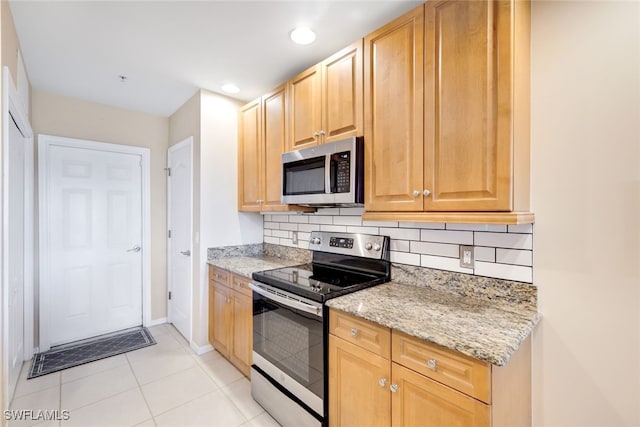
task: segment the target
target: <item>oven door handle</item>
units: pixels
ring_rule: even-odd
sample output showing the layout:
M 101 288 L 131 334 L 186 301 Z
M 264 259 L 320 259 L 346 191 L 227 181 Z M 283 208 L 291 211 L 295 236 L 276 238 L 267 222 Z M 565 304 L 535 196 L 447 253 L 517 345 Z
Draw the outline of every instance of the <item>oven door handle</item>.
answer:
M 322 308 L 311 305 L 300 301 L 289 299 L 273 293 L 267 291 L 250 283 L 249 286 L 253 291 L 265 297 L 288 307 L 297 309 L 314 315 L 322 318 Z

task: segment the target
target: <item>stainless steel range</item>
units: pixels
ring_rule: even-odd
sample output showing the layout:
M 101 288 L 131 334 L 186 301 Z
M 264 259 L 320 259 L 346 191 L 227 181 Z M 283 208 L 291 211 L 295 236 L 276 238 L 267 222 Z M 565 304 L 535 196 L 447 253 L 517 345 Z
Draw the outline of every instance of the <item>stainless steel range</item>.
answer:
M 324 303 L 329 299 L 389 281 L 390 277 L 389 236 L 342 233 L 312 232 L 310 239 L 309 249 L 313 250 L 312 263 L 253 273 L 253 362 L 251 376 L 252 395 L 282 426 L 319 426 L 328 424 L 327 374 L 328 310 Z

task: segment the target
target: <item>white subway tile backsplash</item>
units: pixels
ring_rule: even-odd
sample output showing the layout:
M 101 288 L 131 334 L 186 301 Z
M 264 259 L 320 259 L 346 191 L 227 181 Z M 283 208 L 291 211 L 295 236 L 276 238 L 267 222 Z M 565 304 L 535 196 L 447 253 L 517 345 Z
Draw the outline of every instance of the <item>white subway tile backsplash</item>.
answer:
M 509 225 L 508 228 L 508 232 L 513 233 L 525 233 L 529 234 L 533 233 L 533 224 L 521 224 L 519 225 Z
M 410 242 L 407 240 L 397 240 L 393 239 L 390 243 L 390 251 L 410 252 Z
M 290 236 L 290 232 L 285 230 L 272 230 L 272 235 L 273 237 L 284 238 L 289 238 Z
M 289 222 L 294 223 L 308 223 L 309 221 L 309 216 L 303 215 L 289 215 L 288 220 L 289 218 Z
M 405 222 L 399 222 L 398 225 L 402 228 L 413 228 L 424 229 L 422 228 L 431 229 L 445 229 L 445 224 L 443 223 L 427 223 Z
M 299 224 L 298 226 L 298 230 L 301 231 L 305 232 L 318 231 L 320 230 L 320 224 Z
M 362 216 L 364 212 L 364 208 L 340 208 L 340 215 L 343 216 L 357 216 L 361 217 Z
M 424 267 L 432 268 L 463 273 L 473 274 L 474 270 L 472 269 L 460 267 L 460 263 L 459 259 L 453 258 L 449 258 L 437 256 L 425 255 L 421 255 L 421 266 Z
M 532 266 L 532 251 L 526 250 L 521 250 L 507 249 L 498 248 L 496 251 L 496 262 L 498 263 L 519 265 L 526 266 Z
M 532 283 L 532 267 L 519 266 L 503 264 L 482 262 L 475 262 L 475 275 L 504 279 Z
M 333 224 L 337 225 L 362 226 L 362 222 L 361 217 L 357 216 L 335 216 L 333 219 Z
M 374 227 L 369 227 L 351 226 L 347 226 L 347 232 L 352 233 L 358 233 L 367 234 L 378 235 L 380 234 L 379 229 L 380 228 Z
M 338 225 L 321 225 L 320 227 L 320 231 L 335 232 L 347 232 L 347 230 L 346 226 Z
M 386 221 L 363 221 L 363 226 L 384 227 L 398 227 L 398 222 Z
M 420 240 L 420 230 L 415 229 L 399 228 L 380 228 L 380 235 L 388 235 L 391 239 L 414 240 Z
M 298 224 L 294 223 L 281 223 L 280 226 L 280 230 L 298 231 Z
M 309 216 L 309 223 L 312 224 L 333 224 L 333 216 Z
M 426 242 L 420 242 L 412 241 L 410 247 L 410 252 L 431 255 L 446 257 L 459 258 L 459 245 L 438 243 Z
M 474 257 L 476 261 L 496 262 L 496 249 L 488 247 L 474 247 Z
M 473 231 L 499 232 L 507 232 L 507 225 L 483 224 L 446 224 L 446 230 Z
M 420 254 L 415 254 L 404 252 L 399 252 L 391 251 L 390 254 L 391 262 L 396 263 L 420 266 Z
M 475 232 L 475 244 L 481 246 L 489 246 L 499 248 L 526 249 L 532 249 L 532 234 L 495 233 L 491 233 Z
M 308 249 L 311 231 L 343 232 L 387 235 L 391 237 L 391 261 L 395 263 L 406 264 L 503 279 L 527 282 L 532 282 L 533 228 L 531 224 L 510 226 L 486 224 L 453 224 L 376 221 L 362 221 L 363 208 L 322 208 L 315 214 L 270 213 L 264 216 L 264 242 Z M 459 264 L 459 248 L 461 244 L 474 245 L 475 269 L 462 268 Z M 292 231 L 298 231 L 298 243 L 294 245 L 292 239 Z
M 441 243 L 459 244 L 468 245 L 473 245 L 474 237 L 473 238 L 474 233 L 470 231 L 458 231 L 436 230 L 426 230 L 422 229 L 420 240 L 425 241 Z

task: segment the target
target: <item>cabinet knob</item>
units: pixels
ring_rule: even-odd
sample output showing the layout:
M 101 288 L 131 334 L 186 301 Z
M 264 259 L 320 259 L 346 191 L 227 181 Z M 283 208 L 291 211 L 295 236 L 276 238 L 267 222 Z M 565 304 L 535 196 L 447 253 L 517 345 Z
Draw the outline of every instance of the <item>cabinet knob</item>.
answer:
M 427 367 L 433 370 L 435 370 L 437 366 L 437 361 L 434 359 L 429 359 L 427 362 Z
M 378 382 L 381 387 L 385 387 L 387 382 L 387 379 L 385 378 L 380 378 Z
M 356 328 L 352 328 L 351 331 L 352 336 L 356 336 L 359 332 L 360 331 Z
M 391 384 L 390 387 L 391 392 L 395 393 L 396 392 L 398 391 L 399 387 L 397 384 Z
M 417 198 L 420 194 L 421 193 L 417 190 L 414 190 L 413 193 L 412 192 L 414 198 Z
M 320 134 L 319 132 L 314 132 L 313 136 L 315 137 L 313 138 L 317 138 L 321 135 Z
M 319 134 L 323 136 L 327 133 L 323 130 L 320 130 L 319 133 Z
M 430 191 L 428 189 L 424 189 L 423 194 L 426 197 L 430 195 Z

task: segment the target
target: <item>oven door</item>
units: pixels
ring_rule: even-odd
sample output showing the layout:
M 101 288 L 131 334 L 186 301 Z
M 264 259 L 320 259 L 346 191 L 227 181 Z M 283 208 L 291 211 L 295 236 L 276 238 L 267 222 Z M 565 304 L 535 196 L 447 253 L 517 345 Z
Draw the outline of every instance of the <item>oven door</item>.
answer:
M 271 382 L 279 384 L 278 389 L 284 393 L 288 392 L 305 405 L 307 410 L 311 409 L 319 417 L 323 417 L 324 381 L 324 352 L 322 304 L 299 297 L 289 293 L 258 282 L 252 282 L 253 296 L 253 363 Z M 277 414 L 271 414 L 277 419 Z

